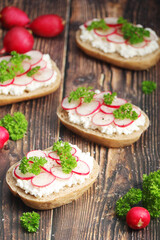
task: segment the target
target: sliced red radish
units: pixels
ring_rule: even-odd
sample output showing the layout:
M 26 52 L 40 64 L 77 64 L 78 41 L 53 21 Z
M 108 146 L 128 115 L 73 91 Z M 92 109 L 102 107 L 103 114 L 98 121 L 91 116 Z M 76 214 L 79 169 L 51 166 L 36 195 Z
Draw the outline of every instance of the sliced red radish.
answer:
M 92 118 L 92 122 L 94 125 L 101 126 L 107 126 L 111 124 L 113 122 L 114 118 L 113 114 L 106 114 L 100 111 L 101 112 L 96 113 Z
M 114 17 L 113 17 L 108 17 L 104 19 L 107 25 L 111 27 L 118 27 L 123 25 L 118 23 L 117 24 L 118 18 Z
M 72 147 L 71 154 L 74 155 L 77 151 L 74 147 Z
M 143 41 L 143 42 L 135 44 L 131 44 L 129 43 L 130 46 L 134 48 L 143 48 L 148 45 L 148 42 L 147 41 Z
M 31 65 L 32 66 L 36 64 L 42 60 L 43 55 L 40 51 L 34 50 L 32 50 L 26 53 L 25 54 L 31 57 L 31 59 L 27 59 L 27 63 L 28 61 Z
M 93 20 L 88 20 L 88 21 L 84 23 L 84 27 L 86 28 L 91 25 L 91 23 L 95 20 L 91 19 Z
M 94 95 L 93 98 L 99 100 L 99 99 L 103 99 L 104 95 L 111 94 L 111 92 L 109 91 L 105 91 L 107 92 L 102 92 Z
M 73 173 L 72 172 L 68 174 L 67 174 L 62 171 L 62 167 L 60 166 L 56 167 L 52 167 L 51 169 L 51 173 L 54 174 L 52 175 L 60 179 L 65 179 L 65 180 L 69 179 L 72 175 Z
M 42 70 L 46 68 L 47 66 L 47 62 L 44 60 L 42 60 L 30 68 L 34 68 L 38 66 L 40 67 L 40 70 Z
M 112 114 L 113 112 L 114 110 L 115 112 L 115 108 L 112 108 L 105 105 L 102 105 L 100 108 L 101 111 L 106 114 Z
M 40 173 L 39 175 L 37 175 L 33 178 L 31 180 L 32 185 L 38 187 L 45 187 L 49 185 L 56 179 L 55 176 L 54 177 L 51 173 L 45 172 Z
M 155 41 L 159 40 L 158 39 L 157 35 L 153 32 L 150 32 L 150 36 L 148 37 L 144 37 L 144 40 L 148 42 L 156 40 Z M 145 29 L 149 31 L 147 28 Z
M 29 173 L 23 174 L 19 168 L 19 165 L 21 164 L 19 164 L 15 167 L 14 172 L 15 177 L 17 177 L 19 179 L 24 180 L 28 180 L 32 179 L 35 175 L 33 173 Z
M 10 60 L 11 56 L 2 56 L 4 57 L 0 57 L 0 62 L 2 62 L 4 60 L 8 62 Z
M 18 76 L 14 78 L 13 86 L 14 85 L 21 86 L 25 86 L 30 84 L 33 80 L 33 78 L 32 77 L 28 77 L 25 73 L 24 75 Z
M 75 100 L 71 100 L 71 102 L 68 101 L 68 97 L 65 97 L 62 102 L 62 104 L 61 104 L 63 109 L 66 110 L 70 110 L 75 109 L 81 105 L 81 99 Z
M 23 73 L 17 73 L 16 77 L 17 76 L 21 76 L 28 72 L 31 68 L 31 64 L 29 62 L 25 61 L 24 61 L 22 63 L 23 71 L 24 69 Z
M 87 116 L 92 114 L 99 109 L 100 105 L 101 105 L 99 101 L 93 100 L 89 103 L 87 103 L 83 102 L 80 106 L 75 109 L 76 113 L 81 116 Z
M 124 36 L 119 35 L 115 33 L 116 34 L 114 34 L 107 36 L 107 41 L 118 44 L 122 44 L 127 42 L 126 41 L 123 37 Z
M 54 73 L 54 71 L 52 69 L 46 68 L 42 70 L 40 70 L 35 74 L 34 74 L 33 78 L 34 80 L 39 82 L 43 82 L 47 81 L 51 79 Z
M 103 30 L 99 29 L 94 29 L 94 33 L 99 36 L 102 37 L 106 37 L 116 32 L 116 28 L 112 27 L 108 28 L 110 29 Z
M 119 107 L 127 102 L 125 99 L 115 97 L 112 103 L 113 104 L 107 105 L 106 103 L 106 106 L 113 108 L 119 108 Z
M 12 80 L 8 80 L 3 83 L 0 83 L 1 88 L 2 87 L 5 87 L 10 85 L 13 84 L 14 80 L 15 79 L 10 79 Z
M 118 35 L 123 36 L 123 32 L 122 32 L 121 28 L 117 28 L 116 33 Z
M 58 155 L 57 156 L 57 152 L 53 152 L 55 151 L 51 152 L 48 154 L 48 157 L 54 160 L 59 160 L 60 159 Z
M 114 119 L 114 124 L 119 127 L 126 127 L 132 124 L 133 122 L 133 120 L 125 118 L 126 119 L 120 120 L 122 119 Z
M 44 152 L 40 150 L 33 150 L 29 152 L 28 152 L 26 156 L 28 160 L 29 158 L 30 157 L 43 157 L 43 158 L 47 157 L 45 153 L 46 152 Z
M 71 171 L 74 173 L 80 175 L 88 175 L 90 173 L 90 169 L 87 163 L 81 160 L 80 160 L 77 162 L 77 166 Z
M 133 106 L 132 111 L 135 111 L 138 115 L 138 119 L 141 115 L 141 112 L 140 108 L 136 107 L 134 107 Z

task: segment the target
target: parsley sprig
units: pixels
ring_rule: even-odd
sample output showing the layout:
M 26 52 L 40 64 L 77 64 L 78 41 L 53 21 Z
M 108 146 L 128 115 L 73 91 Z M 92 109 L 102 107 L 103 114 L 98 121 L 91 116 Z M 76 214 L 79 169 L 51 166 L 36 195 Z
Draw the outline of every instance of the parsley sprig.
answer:
M 34 156 L 35 157 L 29 157 L 28 159 L 25 157 L 23 157 L 19 166 L 19 168 L 23 174 L 26 174 L 27 172 L 32 173 L 36 175 L 40 174 L 41 170 L 41 167 L 44 166 L 45 163 L 47 163 L 47 160 L 46 159 L 42 157 L 38 157 Z
M 77 100 L 83 97 L 84 98 L 84 102 L 88 103 L 92 101 L 90 100 L 92 100 L 94 95 L 95 95 L 95 92 L 90 90 L 93 88 L 91 87 L 86 87 L 88 88 L 84 87 L 80 87 L 78 88 L 74 91 L 71 92 L 68 98 L 68 101 L 71 102 L 73 100 Z
M 35 74 L 37 73 L 40 68 L 40 66 L 37 66 L 33 68 L 28 72 L 27 71 L 27 76 L 30 77 Z
M 117 93 L 115 92 L 111 93 L 113 94 L 109 94 L 109 93 L 104 95 L 103 97 L 104 99 L 104 103 L 107 105 L 111 105 L 113 101 L 117 95 Z
M 142 27 L 139 27 L 135 26 L 127 21 L 127 20 L 122 17 L 121 16 L 118 20 L 118 23 L 121 24 L 122 24 L 122 26 L 121 30 L 123 34 L 123 37 L 128 40 L 131 44 L 135 44 L 140 43 L 144 41 L 144 37 L 148 37 L 150 36 L 150 32 Z
M 143 81 L 142 84 L 142 89 L 143 93 L 147 94 L 151 94 L 156 88 L 157 86 L 155 82 L 151 81 Z
M 68 142 L 67 142 L 58 141 L 53 144 L 53 151 L 56 151 L 58 156 L 59 156 L 61 165 L 62 167 L 62 171 L 67 174 L 71 172 L 77 165 L 77 162 L 74 156 L 72 156 L 71 151 L 72 148 Z
M 39 227 L 40 215 L 37 213 L 33 211 L 32 212 L 28 212 L 24 213 L 23 214 L 20 218 L 20 222 L 22 227 L 29 232 L 36 232 Z
M 20 112 L 15 112 L 12 117 L 10 114 L 6 114 L 0 121 L 0 126 L 1 126 L 7 129 L 9 133 L 10 139 L 14 140 L 14 141 L 19 139 L 23 138 L 23 137 L 27 130 L 28 124 L 27 120 L 26 120 L 24 115 Z
M 90 30 L 96 29 L 100 29 L 104 30 L 109 29 L 109 27 L 106 23 L 104 19 L 100 19 L 99 21 L 92 21 L 92 22 L 88 27 L 87 25 L 87 30 L 92 31 Z
M 116 119 L 120 119 L 122 120 L 126 118 L 128 119 L 135 120 L 138 118 L 138 114 L 134 111 L 132 109 L 132 104 L 128 103 L 127 103 L 123 105 L 122 105 L 117 109 L 113 111 L 113 114 Z

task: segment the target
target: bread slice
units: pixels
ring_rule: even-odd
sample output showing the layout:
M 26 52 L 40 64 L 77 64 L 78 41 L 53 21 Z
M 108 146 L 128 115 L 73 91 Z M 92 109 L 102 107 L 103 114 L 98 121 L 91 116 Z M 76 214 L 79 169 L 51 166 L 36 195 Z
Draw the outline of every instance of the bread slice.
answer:
M 159 47 L 157 50 L 150 54 L 143 56 L 136 56 L 128 59 L 124 58 L 117 53 L 104 53 L 102 50 L 92 47 L 90 43 L 88 42 L 84 42 L 80 39 L 81 31 L 82 30 L 78 30 L 76 33 L 76 42 L 78 47 L 80 48 L 88 55 L 112 64 L 119 67 L 134 70 L 144 70 L 149 68 L 153 66 L 157 63 L 160 58 L 160 39 L 159 42 Z
M 71 202 L 74 200 L 78 199 L 85 191 L 87 191 L 96 180 L 98 176 L 99 171 L 99 167 L 98 163 L 94 160 L 93 159 L 94 162 L 92 171 L 90 174 L 89 178 L 85 179 L 84 183 L 78 185 L 74 185 L 71 187 L 66 187 L 60 190 L 59 193 L 53 193 L 47 196 L 39 198 L 34 197 L 33 195 L 27 194 L 26 194 L 24 190 L 16 186 L 16 181 L 12 174 L 14 169 L 17 164 L 17 163 L 10 167 L 6 175 L 6 181 L 9 188 L 13 194 L 15 196 L 16 196 L 20 197 L 23 202 L 28 206 L 35 209 L 42 210 L 46 210 L 58 207 Z M 49 148 L 45 150 L 51 150 L 51 148 Z
M 119 134 L 121 135 L 115 133 L 111 135 L 108 135 L 99 131 L 100 130 L 86 129 L 81 125 L 78 125 L 74 123 L 69 122 L 68 113 L 68 112 L 64 110 L 60 105 L 57 110 L 57 113 L 58 117 L 60 120 L 67 128 L 88 140 L 92 141 L 105 146 L 108 147 L 115 148 L 128 146 L 137 141 L 140 137 L 143 132 L 148 128 L 149 124 L 149 120 L 147 115 L 142 111 L 141 112 L 145 117 L 145 125 L 143 126 L 139 126 L 140 130 L 139 131 L 135 131 L 131 134 L 127 135 L 123 134 Z
M 23 95 L 17 96 L 8 95 L 4 95 L 0 94 L 0 106 L 2 106 L 18 102 L 25 101 L 41 97 L 45 96 L 52 93 L 56 91 L 60 85 L 61 79 L 61 74 L 59 70 L 54 61 L 52 61 L 52 69 L 57 72 L 57 77 L 55 82 L 50 85 L 45 87 L 37 88 L 36 90 L 28 92 L 24 92 Z

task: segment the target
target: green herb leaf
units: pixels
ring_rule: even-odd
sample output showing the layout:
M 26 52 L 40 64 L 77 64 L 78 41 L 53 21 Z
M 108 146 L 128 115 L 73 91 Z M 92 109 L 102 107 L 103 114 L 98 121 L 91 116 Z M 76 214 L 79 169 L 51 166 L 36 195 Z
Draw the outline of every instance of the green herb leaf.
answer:
M 14 140 L 14 141 L 19 139 L 23 138 L 23 137 L 27 130 L 28 124 L 27 120 L 26 120 L 24 115 L 23 114 L 19 112 L 15 112 L 13 116 L 12 116 L 9 114 L 5 115 L 0 121 L 0 126 L 1 126 L 7 129 L 9 133 L 10 139 Z
M 37 213 L 33 211 L 32 212 L 28 212 L 24 213 L 23 214 L 20 218 L 20 222 L 22 227 L 29 232 L 36 232 L 39 227 L 40 215 Z
M 155 82 L 149 81 L 143 81 L 142 84 L 142 91 L 146 94 L 150 94 L 155 90 L 157 86 Z
M 109 27 L 104 20 L 105 19 L 101 19 L 98 21 L 92 21 L 92 22 L 88 27 L 87 25 L 87 30 L 92 31 L 90 30 L 96 29 L 100 29 L 104 30 L 109 29 Z
M 113 114 L 116 119 L 122 119 L 122 120 L 126 118 L 128 119 L 135 120 L 138 118 L 138 114 L 134 111 L 132 111 L 132 104 L 128 103 L 125 104 L 120 106 L 121 107 L 113 111 Z
M 53 151 L 56 151 L 58 156 L 59 156 L 61 165 L 62 167 L 62 171 L 67 174 L 71 172 L 77 165 L 77 162 L 74 156 L 72 156 L 71 151 L 72 148 L 68 142 L 67 142 L 58 141 L 53 144 Z
M 104 95 L 103 97 L 104 99 L 104 103 L 107 105 L 111 105 L 113 101 L 117 95 L 117 93 L 115 92 L 111 93 L 113 94 L 109 94 L 109 93 Z
M 33 68 L 28 72 L 27 71 L 27 76 L 30 77 L 35 74 L 37 73 L 40 68 L 40 66 L 37 66 Z
M 77 100 L 83 97 L 84 98 L 84 102 L 88 103 L 92 101 L 90 100 L 92 100 L 94 95 L 95 95 L 95 92 L 90 90 L 93 88 L 91 87 L 86 87 L 88 88 L 84 87 L 80 87 L 78 88 L 77 89 L 77 90 L 71 92 L 68 98 L 68 101 L 71 102 L 73 100 Z

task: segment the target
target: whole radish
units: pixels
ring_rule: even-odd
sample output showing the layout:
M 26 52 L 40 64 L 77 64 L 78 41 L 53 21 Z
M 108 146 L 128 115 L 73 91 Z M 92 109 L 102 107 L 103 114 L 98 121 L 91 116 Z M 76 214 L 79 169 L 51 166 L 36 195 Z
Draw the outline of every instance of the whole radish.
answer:
M 29 31 L 22 27 L 14 27 L 8 31 L 5 36 L 3 40 L 3 48 L 0 52 L 0 54 L 2 54 L 6 52 L 16 51 L 19 53 L 24 53 L 29 51 L 33 48 L 34 40 L 33 36 L 32 35 Z
M 63 31 L 64 27 L 63 19 L 59 16 L 57 15 L 50 14 L 46 15 L 43 15 L 38 17 L 31 22 L 28 26 L 33 32 L 34 33 L 39 36 L 46 37 L 53 37 L 59 34 Z
M 133 207 L 133 209 L 132 207 L 128 213 L 127 212 L 126 220 L 129 227 L 136 230 L 138 229 L 142 229 L 146 227 L 149 224 L 150 220 L 150 214 L 147 209 L 146 209 L 142 207 Z
M 8 141 L 9 137 L 9 133 L 8 132 L 4 127 L 0 126 L 0 149 L 3 148 L 4 144 Z
M 30 22 L 30 20 L 25 12 L 18 8 L 13 6 L 8 6 L 4 8 L 3 8 L 0 13 L 0 20 L 2 23 L 3 27 L 7 28 L 8 29 L 9 29 L 15 26 L 19 26 L 23 27 L 24 26 Z

